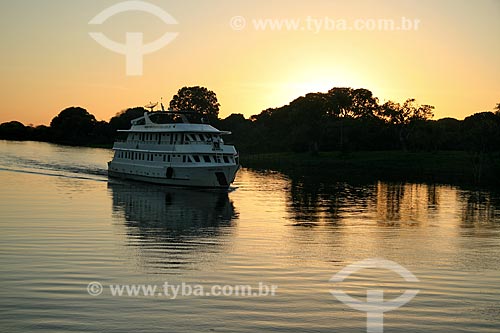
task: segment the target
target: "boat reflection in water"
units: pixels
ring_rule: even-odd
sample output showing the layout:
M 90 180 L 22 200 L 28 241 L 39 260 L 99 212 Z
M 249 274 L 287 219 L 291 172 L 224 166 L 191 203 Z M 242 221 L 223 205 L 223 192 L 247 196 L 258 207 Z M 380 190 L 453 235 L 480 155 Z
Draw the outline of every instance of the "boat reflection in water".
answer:
M 175 272 L 180 269 L 197 269 L 196 266 L 202 263 L 206 264 L 214 260 L 217 253 L 221 252 L 230 241 L 237 214 L 232 203 L 229 198 L 227 191 L 185 189 L 130 182 L 109 182 L 108 186 L 112 196 L 114 217 L 126 226 L 124 233 L 127 237 L 127 245 L 139 249 L 140 266 L 147 271 Z

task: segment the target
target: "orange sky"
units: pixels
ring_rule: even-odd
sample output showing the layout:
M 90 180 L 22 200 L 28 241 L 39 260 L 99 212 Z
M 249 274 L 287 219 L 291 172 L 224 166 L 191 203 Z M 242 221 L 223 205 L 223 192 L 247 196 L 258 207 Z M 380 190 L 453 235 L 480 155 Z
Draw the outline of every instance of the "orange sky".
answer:
M 233 113 L 242 113 L 248 117 L 270 107 L 281 106 L 308 92 L 325 91 L 334 86 L 368 87 L 382 101 L 390 100 L 402 101 L 413 96 L 419 103 L 435 105 L 436 118 L 449 117 L 461 118 L 479 111 L 490 110 L 500 101 L 500 42 L 500 1 L 492 0 L 464 1 L 329 1 L 325 0 L 297 1 L 149 1 L 170 14 L 179 24 L 166 24 L 154 15 L 137 11 L 118 14 L 99 26 L 88 25 L 89 21 L 101 11 L 121 1 L 101 0 L 0 1 L 0 16 L 2 51 L 0 55 L 0 122 L 18 120 L 26 124 L 48 124 L 55 115 L 68 106 L 82 106 L 101 120 L 106 120 L 123 109 L 162 99 L 166 105 L 180 87 L 194 85 L 205 86 L 216 93 L 221 104 L 221 118 Z M 89 32 L 102 32 L 110 39 L 123 43 L 127 32 L 143 32 L 145 43 L 151 42 L 168 32 L 178 32 L 177 38 L 161 49 L 143 57 L 143 76 L 126 76 L 125 57 L 104 48 L 90 37 Z M 399 27 L 402 17 L 419 21 L 418 30 L 394 31 L 358 29 L 346 30 L 326 28 L 325 22 L 346 22 L 351 28 L 358 19 L 368 22 L 392 18 Z M 255 25 L 257 20 L 296 20 L 300 25 L 287 30 L 259 30 Z M 247 25 L 241 30 L 234 30 L 234 16 L 244 16 Z M 319 29 L 311 23 L 312 19 L 324 25 Z

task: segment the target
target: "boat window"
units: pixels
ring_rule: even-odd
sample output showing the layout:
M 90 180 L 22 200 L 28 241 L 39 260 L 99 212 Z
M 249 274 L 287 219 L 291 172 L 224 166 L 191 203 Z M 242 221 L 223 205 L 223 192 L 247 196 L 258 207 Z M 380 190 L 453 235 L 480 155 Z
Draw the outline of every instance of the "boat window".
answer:
M 194 155 L 193 157 L 195 162 L 199 163 L 200 161 L 200 159 L 198 155 Z
M 186 161 L 186 157 L 184 154 L 182 161 L 184 164 Z
M 204 155 L 203 158 L 205 162 L 210 163 L 211 161 L 210 156 L 206 155 Z
M 193 162 L 190 156 L 187 156 L 187 161 L 188 163 L 192 163 Z
M 163 162 L 166 162 L 166 156 L 167 155 L 163 154 Z
M 229 160 L 227 156 L 223 156 L 223 159 L 225 163 L 229 163 Z
M 168 162 L 171 162 L 171 155 L 168 155 Z

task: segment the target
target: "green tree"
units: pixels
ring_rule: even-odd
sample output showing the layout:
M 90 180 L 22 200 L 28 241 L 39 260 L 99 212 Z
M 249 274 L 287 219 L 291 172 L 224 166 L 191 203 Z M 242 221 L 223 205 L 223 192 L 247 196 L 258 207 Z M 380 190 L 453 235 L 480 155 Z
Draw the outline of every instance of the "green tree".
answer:
M 214 92 L 204 87 L 195 86 L 193 87 L 184 87 L 180 89 L 170 102 L 170 108 L 174 111 L 186 111 L 195 112 L 200 115 L 203 115 L 211 121 L 217 121 L 218 119 L 219 109 L 220 105 Z

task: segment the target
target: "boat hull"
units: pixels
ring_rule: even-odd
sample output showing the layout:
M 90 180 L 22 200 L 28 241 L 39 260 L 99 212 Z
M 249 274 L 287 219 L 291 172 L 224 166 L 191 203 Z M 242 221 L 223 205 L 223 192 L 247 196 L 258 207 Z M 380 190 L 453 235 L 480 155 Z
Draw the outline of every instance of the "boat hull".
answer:
M 137 181 L 164 185 L 175 186 L 205 188 L 216 188 L 227 189 L 234 180 L 240 165 L 227 165 L 221 166 L 199 167 L 172 166 L 159 168 L 143 167 L 127 164 L 110 162 L 108 169 L 108 176 L 114 178 L 127 179 Z

